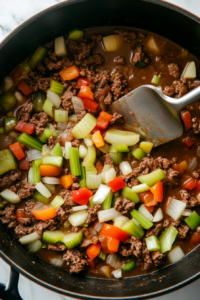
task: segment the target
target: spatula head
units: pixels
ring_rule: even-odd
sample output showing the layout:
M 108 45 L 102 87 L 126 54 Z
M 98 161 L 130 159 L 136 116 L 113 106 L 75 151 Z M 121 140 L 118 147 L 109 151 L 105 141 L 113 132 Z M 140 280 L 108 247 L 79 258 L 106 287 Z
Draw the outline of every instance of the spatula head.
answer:
M 140 133 L 143 139 L 153 142 L 155 146 L 168 142 L 182 135 L 183 133 L 183 126 L 181 122 L 178 114 L 169 103 L 166 102 L 159 91 L 154 86 L 146 85 L 147 86 L 142 86 L 132 91 L 115 102 L 111 105 L 109 110 L 113 113 L 116 112 L 124 116 L 125 122 L 125 129 L 128 130 Z

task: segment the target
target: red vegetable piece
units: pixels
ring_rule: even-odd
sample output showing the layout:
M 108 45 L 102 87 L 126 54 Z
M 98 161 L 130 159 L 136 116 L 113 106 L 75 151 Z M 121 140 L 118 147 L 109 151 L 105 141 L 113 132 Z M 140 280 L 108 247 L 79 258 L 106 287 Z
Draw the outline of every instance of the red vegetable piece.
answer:
M 112 118 L 112 115 L 109 114 L 103 111 L 102 111 L 99 116 L 97 120 L 97 124 L 96 127 L 100 129 L 104 130 L 108 127 L 109 123 Z
M 100 133 L 103 137 L 105 132 L 105 131 L 102 130 L 97 128 L 97 126 L 95 126 L 93 130 L 92 129 L 91 134 L 94 134 L 96 131 L 100 131 Z
M 196 180 L 193 178 L 188 179 L 185 183 L 184 181 L 183 187 L 188 190 L 193 190 L 196 186 Z
M 97 109 L 98 105 L 94 100 L 86 99 L 82 99 L 85 109 L 89 110 L 94 111 Z
M 154 194 L 149 190 L 147 191 L 139 194 L 139 195 L 141 202 L 145 204 L 145 206 L 149 207 L 154 206 L 158 203 L 157 202 L 154 197 Z
M 99 243 L 95 244 L 93 244 L 88 247 L 86 251 L 87 254 L 90 259 L 90 260 L 94 260 L 94 258 L 96 258 L 100 252 L 101 250 L 101 244 Z
M 181 117 L 184 123 L 185 129 L 186 130 L 190 129 L 191 127 L 192 129 L 192 120 L 191 113 L 188 111 L 182 111 L 181 113 Z
M 183 141 L 187 148 L 190 149 L 195 143 L 194 139 L 190 137 L 188 137 L 183 140 Z
M 83 86 L 87 86 L 93 83 L 88 79 L 86 78 L 80 78 L 77 80 L 77 84 L 76 88 L 79 89 Z
M 90 88 L 91 87 L 86 86 L 82 86 L 79 92 L 78 97 L 82 99 L 85 99 L 94 100 L 93 93 Z
M 101 231 L 101 235 L 108 237 L 113 238 L 122 242 L 124 242 L 129 238 L 130 234 L 123 230 L 113 225 L 108 224 L 104 224 L 104 225 Z
M 15 143 L 10 145 L 9 147 L 10 149 L 18 160 L 20 160 L 25 157 L 25 154 L 19 142 L 17 142 Z
M 88 203 L 89 199 L 93 194 L 92 192 L 85 187 L 84 188 L 80 188 L 79 190 L 72 191 L 72 200 L 77 203 L 82 205 L 86 205 Z
M 200 179 L 196 179 L 196 185 L 195 189 L 196 191 L 200 191 Z
M 16 215 L 17 223 L 20 224 L 21 224 L 20 220 L 18 220 L 25 217 L 25 213 L 24 209 L 17 209 L 16 211 Z
M 197 231 L 197 232 L 192 233 L 192 235 L 190 239 L 190 244 L 196 244 L 200 243 L 200 232 Z
M 126 185 L 121 176 L 118 176 L 118 177 L 108 183 L 109 187 L 111 188 L 112 192 L 115 192 L 121 189 L 126 186 Z
M 163 198 L 163 185 L 161 181 L 157 182 L 154 186 L 153 185 L 150 189 L 151 192 L 153 193 L 155 201 L 160 202 L 162 202 Z
M 13 78 L 17 78 L 21 77 L 22 73 L 22 67 L 19 65 L 15 70 L 13 74 L 12 75 Z
M 31 89 L 27 84 L 25 81 L 26 80 L 22 80 L 17 86 L 17 89 L 22 92 L 25 96 L 30 96 L 28 95 L 32 94 L 32 90 Z
M 88 258 L 87 262 L 88 264 L 91 269 L 95 269 L 95 264 L 94 260 L 89 260 Z
M 29 170 L 30 166 L 29 161 L 27 157 L 25 157 L 19 161 L 18 164 L 20 170 Z
M 35 126 L 32 125 L 22 121 L 19 121 L 17 125 L 15 126 L 15 130 L 17 130 L 23 132 L 24 132 L 31 135 L 34 131 L 35 130 Z

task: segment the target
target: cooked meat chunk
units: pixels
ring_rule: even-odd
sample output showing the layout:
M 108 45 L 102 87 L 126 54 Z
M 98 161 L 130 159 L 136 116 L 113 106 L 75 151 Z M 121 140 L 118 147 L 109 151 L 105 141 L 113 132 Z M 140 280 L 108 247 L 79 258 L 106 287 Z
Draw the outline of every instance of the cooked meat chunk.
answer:
M 19 119 L 20 120 L 24 122 L 29 122 L 31 113 L 32 113 L 33 109 L 33 105 L 30 101 L 29 103 L 27 103 L 20 107 L 18 111 Z
M 172 63 L 168 65 L 169 74 L 172 76 L 176 79 L 178 79 L 180 75 L 180 70 L 178 65 L 174 63 Z
M 87 268 L 88 264 L 86 258 L 86 256 L 76 249 L 69 249 L 71 250 L 67 250 L 67 251 L 63 256 L 63 260 L 66 261 L 67 266 L 69 266 L 69 272 L 72 273 L 78 273 L 85 270 Z
M 36 189 L 34 185 L 32 184 L 27 183 L 23 186 L 24 187 L 20 189 L 18 193 L 18 195 L 20 199 L 24 199 L 28 198 L 33 194 Z
M 145 64 L 149 64 L 150 62 L 150 60 L 143 51 L 142 45 L 140 43 L 133 52 L 133 56 L 132 61 L 133 65 L 137 65 L 135 64 L 142 62 Z
M 45 127 L 47 123 L 51 121 L 50 117 L 45 112 L 42 112 L 34 114 L 30 120 L 30 124 L 35 126 L 35 131 L 36 135 L 38 135 L 42 133 L 43 132 Z
M 135 207 L 135 203 L 130 201 L 129 200 L 125 198 L 120 197 L 116 200 L 114 208 L 122 214 L 123 214 L 123 215 L 128 213 L 129 212 Z
M 100 204 L 97 204 L 96 206 L 92 208 L 92 207 L 88 209 L 88 217 L 85 223 L 88 224 L 89 224 L 95 220 L 97 219 L 97 215 L 98 211 L 100 211 L 102 208 Z
M 125 122 L 124 119 L 122 115 L 117 113 L 114 113 L 111 120 L 110 119 L 110 123 L 111 125 L 117 123 L 124 123 Z

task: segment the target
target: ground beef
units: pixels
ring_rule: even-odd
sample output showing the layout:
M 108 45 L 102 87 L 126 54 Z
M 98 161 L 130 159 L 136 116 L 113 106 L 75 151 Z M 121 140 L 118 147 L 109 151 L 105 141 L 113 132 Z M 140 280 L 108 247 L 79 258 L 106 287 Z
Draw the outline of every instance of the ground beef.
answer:
M 174 81 L 173 84 L 175 89 L 175 93 L 177 96 L 177 98 L 179 98 L 186 94 L 188 90 L 187 89 L 187 84 L 186 79 L 182 78 L 181 79 Z
M 188 226 L 185 224 L 181 224 L 178 228 L 178 237 L 181 239 L 186 239 L 187 236 L 189 232 L 189 228 L 190 230 L 189 226 Z
M 72 91 L 68 89 L 68 90 L 64 92 L 65 93 L 61 96 L 62 104 L 63 108 L 67 111 L 68 111 L 69 114 L 73 112 L 74 109 L 73 106 L 71 99 L 73 95 L 74 97 L 75 93 L 76 92 L 72 92 Z
M 168 95 L 166 96 L 172 97 L 174 95 L 175 91 L 174 86 L 172 85 L 170 86 L 166 86 L 163 91 L 163 94 Z
M 76 147 L 79 148 L 81 143 L 81 141 L 77 139 L 76 139 L 72 141 L 72 147 Z
M 123 78 L 122 74 L 121 74 L 118 72 L 117 72 L 113 74 L 112 77 L 111 82 L 112 80 L 111 89 L 112 94 L 113 92 L 113 97 L 115 101 L 119 99 L 119 98 L 125 94 L 124 89 L 127 85 L 127 81 L 124 79 Z
M 109 153 L 106 153 L 104 156 L 104 164 L 113 165 L 113 162 L 110 157 Z
M 102 210 L 102 208 L 100 204 L 98 204 L 94 207 L 92 207 L 87 210 L 88 214 L 88 217 L 85 223 L 88 224 L 89 224 L 95 220 L 96 220 L 98 211 Z
M 53 146 L 54 147 L 56 143 L 53 136 L 51 136 L 48 140 L 48 144 L 51 150 L 52 148 L 53 150 Z
M 104 100 L 104 104 L 106 105 L 110 105 L 112 102 L 112 95 L 109 91 L 108 93 Z
M 51 122 L 51 118 L 48 116 L 46 112 L 42 112 L 34 114 L 30 120 L 30 124 L 35 126 L 35 134 L 37 135 L 41 134 L 44 130 L 45 127 L 48 122 Z
M 49 243 L 47 247 L 48 250 L 56 251 L 57 252 L 61 252 L 66 250 L 66 248 L 65 244 L 61 243 L 51 244 Z
M 70 211 L 73 206 L 77 206 L 77 203 L 72 200 L 72 191 L 67 190 L 63 189 L 59 194 L 62 198 L 63 196 L 64 201 L 64 205 L 63 203 L 62 207 L 66 212 L 70 212 Z
M 67 251 L 63 256 L 63 260 L 66 261 L 67 266 L 69 266 L 69 272 L 72 273 L 78 273 L 85 270 L 87 268 L 88 264 L 86 259 L 86 255 L 85 255 L 76 249 L 69 249 L 71 250 L 67 250 Z
M 33 227 L 30 227 L 22 225 L 19 225 L 15 227 L 15 232 L 19 239 L 20 238 L 24 236 L 34 232 L 35 231 L 37 230 Z
M 187 82 L 188 86 L 189 89 L 193 89 L 199 86 L 200 86 L 200 80 L 196 80 L 192 81 L 188 80 Z
M 111 120 L 110 119 L 110 123 L 111 125 L 117 123 L 124 123 L 125 122 L 124 119 L 122 115 L 117 113 L 114 113 Z
M 130 182 L 127 183 L 128 187 L 132 188 L 134 186 L 138 185 L 139 183 L 138 179 L 132 178 L 131 177 Z
M 193 178 L 198 179 L 200 176 L 200 170 L 196 171 L 193 171 L 192 173 L 192 177 L 195 177 Z
M 85 248 L 92 244 L 97 244 L 98 241 L 98 237 L 97 236 L 93 236 L 87 228 L 83 228 L 82 231 L 85 237 L 84 241 L 82 242 L 80 246 L 81 248 Z
M 7 188 L 11 187 L 12 184 L 16 181 L 20 179 L 22 174 L 21 173 L 20 171 L 16 170 L 12 170 L 6 175 L 2 177 L 4 178 L 0 178 L 0 188 Z
M 27 103 L 20 107 L 18 111 L 19 119 L 20 120 L 24 122 L 29 122 L 31 113 L 32 113 L 33 109 L 33 105 L 30 101 L 29 103 Z
M 158 223 L 158 225 L 157 223 L 153 229 L 152 228 L 147 230 L 146 235 L 146 237 L 155 236 L 153 235 L 157 236 L 158 236 L 158 235 L 162 229 L 163 227 L 162 223 Z
M 104 60 L 103 56 L 100 54 L 96 54 L 89 56 L 89 58 L 85 59 L 83 65 L 83 66 L 94 65 L 99 65 L 103 64 Z
M 56 229 L 57 227 L 55 225 L 55 220 L 53 219 L 52 219 L 45 221 L 41 221 L 35 225 L 34 230 L 34 231 L 38 231 L 37 232 L 40 236 L 41 237 L 43 233 L 44 230 L 48 228 L 48 230 L 52 230 L 51 231 Z M 32 226 L 31 228 L 33 228 Z
M 125 198 L 120 197 L 116 200 L 114 208 L 122 214 L 124 215 L 129 213 L 135 206 L 135 203 L 130 201 L 129 200 Z
M 137 258 L 140 258 L 142 254 L 142 242 L 137 238 L 133 236 L 130 237 L 125 243 L 121 244 L 120 249 L 119 247 L 119 252 L 122 256 L 127 257 L 133 255 Z
M 4 210 L 0 210 L 0 215 L 1 217 L 2 215 L 1 220 L 3 224 L 8 224 L 9 229 L 10 228 L 18 226 L 17 225 L 16 217 L 15 212 L 15 207 L 16 209 L 15 205 L 11 205 L 6 207 L 5 208 Z
M 66 221 L 67 217 L 67 213 L 63 207 L 58 207 L 56 210 L 57 215 L 54 219 L 55 223 L 54 226 L 55 224 L 58 228 L 59 227 Z
M 16 193 L 17 192 L 17 188 L 15 186 L 11 186 L 10 189 L 12 192 Z
M 19 190 L 18 195 L 20 199 L 24 199 L 28 198 L 33 194 L 36 189 L 34 185 L 33 184 L 25 183 L 25 185 Z
M 154 264 L 156 267 L 162 265 L 163 263 L 164 254 L 163 254 L 159 251 L 153 251 L 151 254 L 152 259 Z
M 200 121 L 195 117 L 196 118 L 192 118 L 192 125 L 193 131 L 195 134 L 199 134 L 200 132 Z
M 150 62 L 150 60 L 143 51 L 142 46 L 140 43 L 133 52 L 132 62 L 134 66 L 135 65 L 139 62 L 144 62 L 145 64 L 149 64 Z
M 26 218 L 30 218 L 33 224 L 36 220 L 35 218 L 32 214 L 32 211 L 35 206 L 36 202 L 34 200 L 30 200 L 25 202 L 25 206 L 24 210 L 25 212 L 25 216 Z
M 136 34 L 134 32 L 123 29 L 119 31 L 120 40 L 127 43 L 130 43 L 131 41 L 136 39 Z
M 30 218 L 20 218 L 19 221 L 19 223 L 25 226 L 30 225 L 32 224 L 30 223 L 32 223 Z
M 126 63 L 125 58 L 121 56 L 119 56 L 115 58 L 114 61 L 114 62 L 118 64 L 125 65 Z
M 50 81 L 53 79 L 49 78 L 40 78 L 38 81 L 38 88 L 43 91 L 46 92 L 47 92 L 47 91 L 50 86 Z
M 73 183 L 71 187 L 72 190 L 79 190 L 80 188 L 80 187 L 79 183 Z
M 86 111 L 84 110 L 80 112 L 77 116 L 77 120 L 79 123 L 86 114 Z
M 180 69 L 178 65 L 174 63 L 172 63 L 168 65 L 169 74 L 175 78 L 176 79 L 178 79 L 180 75 Z
M 197 198 L 194 197 L 189 194 L 191 193 L 189 193 L 185 190 L 181 190 L 179 191 L 181 200 L 185 203 L 186 203 L 186 207 L 189 208 L 190 208 L 200 205 L 200 203 Z
M 179 185 L 179 182 L 180 176 L 179 172 L 174 170 L 171 168 L 169 169 L 168 170 L 166 176 L 163 182 L 164 185 L 171 187 L 171 188 Z
M 85 59 L 90 56 L 92 45 L 93 47 L 95 43 L 90 44 L 86 44 L 85 42 L 74 41 L 70 40 L 69 43 L 68 47 L 69 51 L 74 57 L 76 60 L 81 61 Z

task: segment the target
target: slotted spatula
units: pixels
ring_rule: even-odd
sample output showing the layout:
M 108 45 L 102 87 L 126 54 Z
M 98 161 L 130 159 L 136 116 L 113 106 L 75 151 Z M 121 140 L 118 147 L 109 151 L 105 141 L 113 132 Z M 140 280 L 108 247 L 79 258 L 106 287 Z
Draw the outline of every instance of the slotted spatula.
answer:
M 200 86 L 190 92 L 181 98 L 177 99 L 172 98 L 165 95 L 157 88 L 151 85 L 143 85 L 130 92 L 112 104 L 109 109 L 112 113 L 116 112 L 124 116 L 125 122 L 125 129 L 139 133 L 143 136 L 145 140 L 154 142 L 154 146 L 157 146 L 177 138 L 183 134 L 184 129 L 183 124 L 180 118 L 180 114 L 181 110 L 199 98 L 200 100 Z

